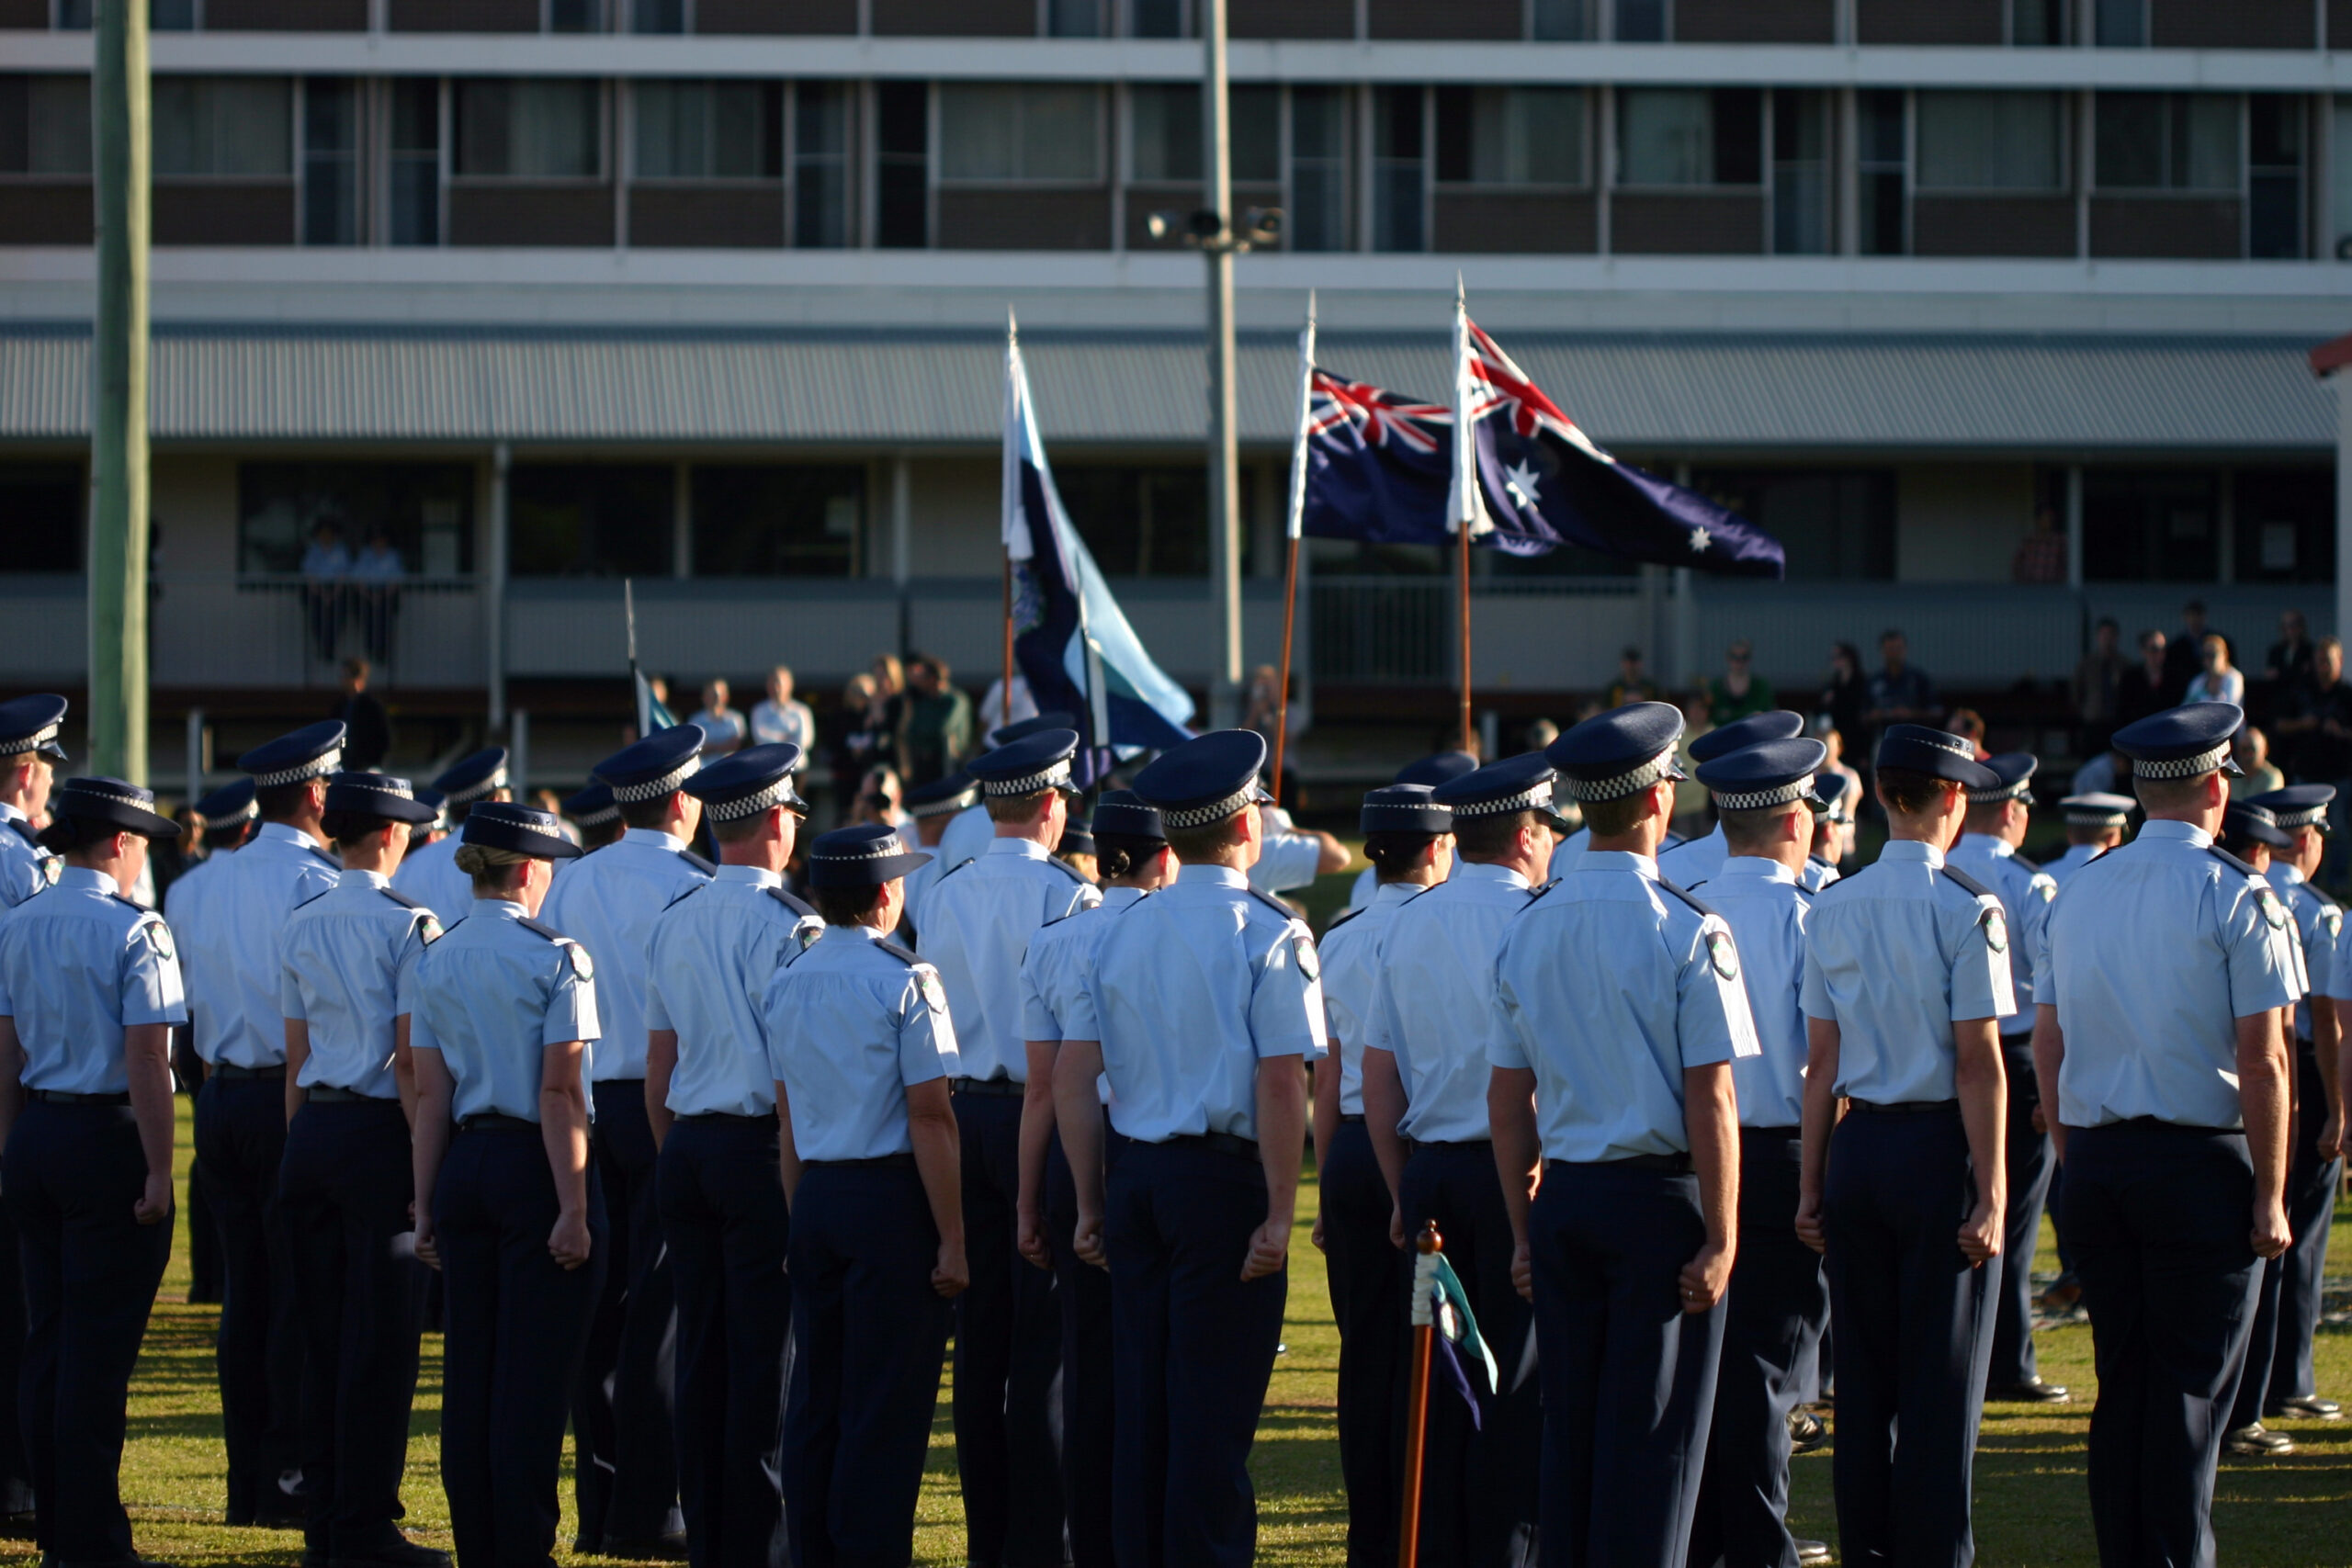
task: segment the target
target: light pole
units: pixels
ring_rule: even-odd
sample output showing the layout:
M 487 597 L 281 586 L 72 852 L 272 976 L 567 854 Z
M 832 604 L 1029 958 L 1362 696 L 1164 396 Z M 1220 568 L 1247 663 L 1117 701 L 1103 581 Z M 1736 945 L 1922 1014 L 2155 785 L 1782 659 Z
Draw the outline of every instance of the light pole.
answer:
M 111 0 L 96 7 L 94 116 L 96 214 L 97 309 L 94 330 L 90 537 L 88 556 L 89 772 L 144 784 L 148 774 L 148 640 L 147 562 L 149 534 L 148 387 L 150 149 L 148 25 L 145 6 Z

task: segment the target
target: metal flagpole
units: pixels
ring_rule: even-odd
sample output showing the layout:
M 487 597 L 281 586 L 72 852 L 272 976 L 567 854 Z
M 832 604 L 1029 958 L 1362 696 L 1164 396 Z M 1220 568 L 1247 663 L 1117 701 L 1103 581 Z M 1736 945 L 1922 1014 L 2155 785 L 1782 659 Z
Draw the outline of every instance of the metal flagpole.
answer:
M 1424 1445 L 1435 1326 L 1434 1297 L 1442 1237 L 1433 1222 L 1426 1222 L 1417 1238 L 1411 1323 L 1412 1353 L 1398 1557 L 1399 1568 L 1418 1568 L 1418 1539 L 1424 1466 Z
M 1457 534 L 1460 750 L 1473 752 L 1472 687 L 1472 638 L 1470 592 L 1470 542 L 1475 525 L 1486 518 L 1476 466 L 1476 448 L 1472 421 L 1475 399 L 1470 372 L 1470 352 L 1465 299 L 1458 274 L 1454 332 L 1455 370 L 1453 401 L 1453 473 L 1449 521 Z
M 1019 472 L 1023 454 L 1016 449 L 1013 405 L 1026 378 L 1015 378 L 1019 362 L 1016 319 L 1009 307 L 1006 367 L 1004 451 L 1002 460 L 1001 665 L 999 726 L 1010 724 L 1012 703 L 1012 688 L 1015 669 L 1013 612 L 1013 564 L 1011 528 L 1021 503 Z M 1035 412 L 1023 409 L 1024 419 Z
M 1211 593 L 1216 639 L 1209 685 L 1209 710 L 1213 728 L 1239 723 L 1242 666 L 1241 543 L 1238 511 L 1234 256 L 1238 242 L 1232 227 L 1227 47 L 1227 0 L 1203 0 L 1199 12 L 1204 48 L 1203 106 L 1204 220 L 1215 224 L 1201 244 L 1207 273 L 1209 404 L 1209 469 Z
M 1282 804 L 1283 769 L 1291 682 L 1298 567 L 1303 525 L 1316 333 L 1316 295 L 1310 289 L 1309 309 L 1300 338 L 1298 416 L 1293 454 L 1287 528 L 1287 548 L 1277 725 L 1273 743 L 1273 794 L 1278 807 Z

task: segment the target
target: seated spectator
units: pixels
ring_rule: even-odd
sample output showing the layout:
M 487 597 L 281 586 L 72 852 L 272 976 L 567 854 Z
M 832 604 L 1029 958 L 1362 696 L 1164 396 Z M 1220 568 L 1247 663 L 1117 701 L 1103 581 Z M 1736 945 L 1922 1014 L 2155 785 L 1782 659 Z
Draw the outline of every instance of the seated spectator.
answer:
M 2226 640 L 2218 635 L 2207 634 L 2201 640 L 2202 667 L 2187 686 L 2183 702 L 2224 702 L 2243 705 L 2245 694 L 2245 682 L 2243 673 L 2232 667 Z
M 2123 671 L 2118 682 L 2114 726 L 2120 728 L 2176 705 L 2166 694 L 2167 638 L 2162 631 L 2149 630 L 2140 635 L 2141 663 Z
M 2247 800 L 2286 786 L 2282 771 L 2269 761 L 2267 740 L 2262 729 L 2251 724 L 2241 728 L 2233 743 L 2233 756 L 2245 775 L 2228 782 L 2233 800 Z
M 1634 702 L 1659 700 L 1659 687 L 1645 676 L 1642 649 L 1629 645 L 1621 653 L 1621 668 L 1618 679 L 1608 687 L 1602 705 L 1604 710 L 1611 710 Z
M 707 757 L 724 756 L 739 749 L 743 741 L 745 728 L 741 716 L 729 705 L 730 695 L 729 683 L 723 679 L 715 678 L 704 685 L 702 692 L 703 706 L 687 721 L 702 727 L 707 736 L 703 754 Z
M 1745 638 L 1733 643 L 1727 650 L 1725 674 L 1709 682 L 1709 713 L 1712 723 L 1719 726 L 1756 713 L 1770 711 L 1777 705 L 1770 683 L 1752 674 L 1752 646 Z

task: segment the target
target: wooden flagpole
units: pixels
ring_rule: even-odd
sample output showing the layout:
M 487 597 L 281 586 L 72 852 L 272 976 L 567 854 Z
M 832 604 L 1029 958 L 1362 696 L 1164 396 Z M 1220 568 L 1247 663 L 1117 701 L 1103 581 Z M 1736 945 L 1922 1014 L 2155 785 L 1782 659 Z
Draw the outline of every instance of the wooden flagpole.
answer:
M 1273 739 L 1273 794 L 1277 807 L 1281 806 L 1292 671 L 1296 588 L 1306 491 L 1307 451 L 1311 419 L 1316 330 L 1316 294 L 1310 289 L 1307 316 L 1300 337 L 1298 411 L 1294 445 L 1287 525 L 1287 558 L 1276 734 Z
M 1283 803 L 1284 750 L 1287 733 L 1287 710 L 1290 694 L 1295 604 L 1300 539 L 1295 535 L 1288 539 L 1277 722 L 1273 743 L 1272 770 L 1272 794 L 1278 808 Z
M 1474 754 L 1472 704 L 1472 637 L 1470 581 L 1471 573 L 1470 526 L 1466 522 L 1457 524 L 1459 591 L 1458 601 L 1460 684 L 1460 750 Z
M 1425 1223 L 1417 1238 L 1411 1323 L 1412 1353 L 1398 1555 L 1399 1568 L 1417 1568 L 1419 1528 L 1423 1481 L 1426 1425 L 1436 1315 L 1432 1300 L 1442 1239 L 1433 1221 Z
M 1002 566 L 1002 667 L 999 727 L 1009 724 L 1013 699 L 1012 689 L 1015 671 L 1013 606 L 1013 564 L 1009 549 L 1005 552 Z

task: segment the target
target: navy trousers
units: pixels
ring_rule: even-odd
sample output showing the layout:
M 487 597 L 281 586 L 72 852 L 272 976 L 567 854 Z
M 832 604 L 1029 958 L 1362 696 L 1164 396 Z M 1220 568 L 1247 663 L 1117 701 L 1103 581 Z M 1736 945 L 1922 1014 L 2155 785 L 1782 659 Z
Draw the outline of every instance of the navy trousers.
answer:
M 1823 1259 L 1796 1236 L 1793 1226 L 1802 1174 L 1798 1128 L 1742 1129 L 1738 1246 L 1724 1314 L 1724 1339 L 1704 1472 L 1688 1561 L 1693 1568 L 1796 1568 L 1798 1558 L 1786 1521 L 1791 1446 L 1786 1418 L 1814 1387 L 1820 1339 L 1829 1314 Z
M 1189 1141 L 1131 1145 L 1109 1179 L 1105 1232 L 1113 1281 L 1116 1394 L 1114 1483 L 1119 1568 L 1245 1568 L 1254 1558 L 1257 1508 L 1247 1463 L 1281 1337 L 1287 1269 L 1247 1282 L 1238 1279 L 1252 1234 L 1266 1218 L 1267 1191 L 1259 1158 Z
M 1723 1305 L 1695 1315 L 1682 1312 L 1679 1272 L 1705 1242 L 1696 1178 L 1624 1162 L 1585 1164 L 1548 1161 L 1529 1222 L 1544 1418 L 1540 1541 L 1545 1568 L 1685 1568 L 1710 1429 L 1725 1314 Z
M 1838 1416 L 1833 1468 L 1843 1562 L 1965 1567 L 1974 1554 L 1971 1517 L 1973 1461 L 1990 1349 L 1993 1298 L 2000 1287 L 2001 1259 L 1973 1268 L 1958 1247 L 1957 1231 L 1975 1201 L 1975 1185 L 1959 1110 L 1885 1113 L 1857 1104 L 1833 1134 L 1824 1195 L 1826 1267 L 1836 1332 Z
M 660 1151 L 658 1184 L 662 1224 L 670 1248 L 678 1317 L 676 1404 L 677 1462 L 691 1563 L 698 1568 L 764 1568 L 782 1560 L 782 1495 L 777 1472 L 792 1290 L 786 1268 L 789 1222 L 778 1165 L 779 1124 L 772 1116 L 679 1118 Z
M 603 1187 L 612 1245 L 572 1404 L 580 1549 L 594 1552 L 608 1536 L 639 1542 L 659 1537 L 674 1528 L 678 1492 L 673 1429 L 674 1302 L 657 1203 L 657 1153 L 644 1103 L 642 1079 L 614 1079 L 593 1083 L 596 1134 L 592 1156 Z
M 813 1164 L 806 1168 L 794 1200 L 790 1244 L 794 1346 L 781 1466 L 793 1562 L 799 1568 L 901 1568 L 910 1561 L 913 1525 L 952 1311 L 931 1285 L 939 1238 L 920 1177 L 910 1158 L 885 1163 Z
M 279 1180 L 288 1130 L 282 1078 L 226 1079 L 215 1074 L 205 1080 L 197 1096 L 194 1141 L 206 1170 L 206 1194 L 220 1241 L 223 1287 L 216 1351 L 227 1466 L 227 1516 L 231 1523 L 250 1522 L 258 1512 L 293 1504 L 277 1495 L 281 1474 L 300 1468 L 305 1346 L 279 1198 Z
M 2002 1041 L 2007 1088 L 2005 1152 L 2007 1205 L 2006 1212 L 2002 1279 L 1994 1301 L 1994 1331 L 1987 1382 L 1992 1388 L 2007 1388 L 2031 1382 L 2039 1375 L 2032 1337 L 2031 1265 L 2055 1163 L 2048 1134 L 2034 1131 L 2031 1117 L 2040 1100 L 2029 1036 Z
M 17 1229 L 28 1320 L 17 1411 L 35 1494 L 38 1543 L 47 1558 L 62 1562 L 101 1562 L 131 1556 L 133 1537 L 118 1490 L 129 1383 L 171 1245 L 171 1221 L 141 1226 L 132 1216 L 148 1172 L 137 1126 L 128 1106 L 62 1105 L 32 1100 L 22 1108 L 5 1150 L 5 1187 Z
M 2292 1242 L 2281 1260 L 2281 1285 L 2275 1350 L 2268 1373 L 2267 1402 L 2317 1393 L 2312 1359 L 2312 1339 L 2322 1311 L 2322 1292 L 2335 1198 L 2344 1179 L 2341 1157 L 2321 1161 L 2316 1144 L 2327 1120 L 2325 1092 L 2314 1052 L 2308 1045 L 2298 1054 L 2298 1133 L 2290 1157 L 2286 1208 Z
M 29 1513 L 33 1508 L 30 1471 L 19 1424 L 5 1416 L 17 1407 L 21 1386 L 22 1356 L 27 1335 L 26 1290 L 14 1214 L 0 1195 L 0 1515 Z
M 1433 1220 L 1499 1372 L 1500 1390 L 1480 1393 L 1478 1424 L 1457 1398 L 1431 1397 L 1428 1407 L 1419 1557 L 1432 1568 L 1530 1563 L 1534 1558 L 1543 1418 L 1541 1385 L 1527 1359 L 1533 1310 L 1512 1284 L 1510 1271 L 1516 1243 L 1489 1142 L 1416 1145 L 1402 1175 L 1400 1203 L 1408 1237 Z M 1409 1334 L 1410 1267 L 1391 1277 L 1387 1329 L 1402 1351 Z M 1472 1373 L 1474 1390 L 1485 1382 L 1482 1369 Z
M 547 1250 L 560 1208 L 544 1144 L 537 1129 L 458 1132 L 452 1143 L 435 1187 L 435 1210 L 447 1304 L 441 1462 L 458 1560 L 467 1568 L 550 1568 L 559 1515 L 558 1487 L 566 1416 L 590 1322 L 604 1281 L 610 1239 L 597 1168 L 592 1158 L 588 1178 L 589 1263 L 567 1271 Z
M 2279 1337 L 2284 1259 L 2283 1256 L 2258 1263 L 2255 1312 L 2245 1343 L 2243 1367 L 2226 1424 L 2231 1430 L 2260 1422 Z
M 1347 1553 L 1350 1568 L 1391 1568 L 1396 1560 L 1396 1540 L 1401 1503 L 1396 1472 L 1396 1435 L 1400 1421 L 1396 1389 L 1404 1367 L 1404 1335 L 1397 1303 L 1407 1264 L 1390 1239 L 1392 1197 L 1360 1116 L 1342 1122 L 1330 1139 L 1327 1168 L 1318 1174 L 1326 1269 L 1340 1343 L 1337 1378 L 1340 1458 L 1349 1512 Z
M 1057 1405 L 1062 1336 L 1054 1277 L 1022 1259 L 1017 1248 L 1019 1096 L 963 1093 L 955 1098 L 961 1144 L 963 1212 L 972 1284 L 956 1303 L 953 1409 L 961 1488 L 966 1509 L 968 1561 L 979 1568 L 1056 1568 L 1067 1556 Z
M 1074 1181 L 1057 1135 L 1049 1146 L 1046 1177 L 1047 1214 L 1061 1329 L 1061 1476 L 1068 1514 L 1069 1560 L 1074 1568 L 1113 1568 L 1114 1558 L 1112 1496 L 1114 1413 L 1112 1290 L 1108 1271 L 1079 1259 L 1072 1246 L 1078 1209 Z M 1127 1141 L 1105 1125 L 1101 1132 L 1105 1163 L 1114 1166 Z
M 398 1100 L 304 1104 L 288 1128 L 279 1196 L 311 1373 L 305 1382 L 300 1451 L 311 1539 L 335 1555 L 362 1556 L 397 1541 L 411 1408 L 418 1371 L 422 1265 L 395 1250 L 399 1238 L 413 1229 L 408 1209 L 413 1194 L 410 1131 Z

